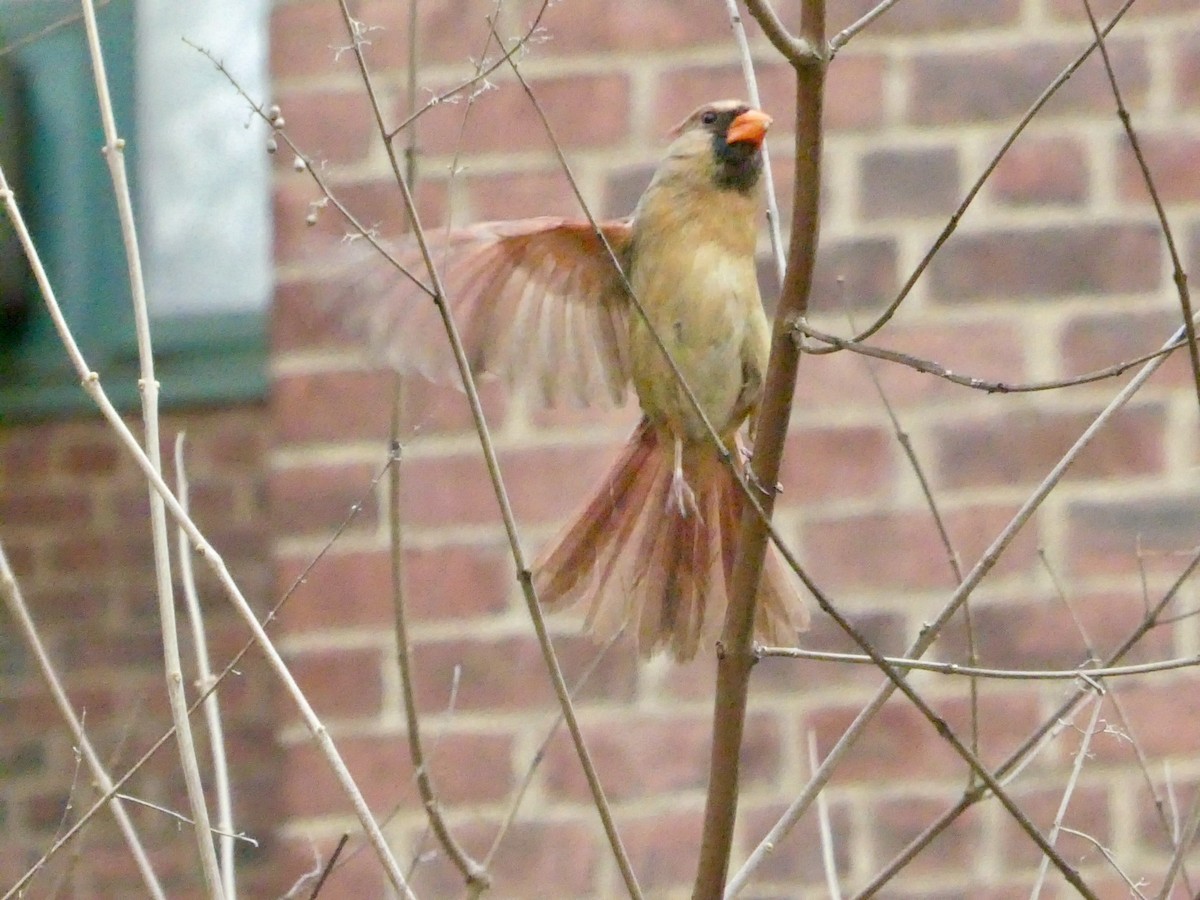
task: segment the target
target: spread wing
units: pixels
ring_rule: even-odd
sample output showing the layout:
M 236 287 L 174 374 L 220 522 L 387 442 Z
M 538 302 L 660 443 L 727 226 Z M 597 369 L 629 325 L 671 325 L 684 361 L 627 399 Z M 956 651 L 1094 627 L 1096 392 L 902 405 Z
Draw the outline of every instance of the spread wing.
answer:
M 628 341 L 629 302 L 620 275 L 589 222 L 548 218 L 483 223 L 463 229 L 427 232 L 428 244 L 473 373 L 499 376 L 516 389 L 536 386 L 546 404 L 566 397 L 584 405 L 601 399 L 622 404 L 630 377 Z M 442 320 L 430 295 L 401 275 L 387 288 L 358 300 L 358 323 L 388 363 L 402 370 L 416 370 L 435 381 L 458 382 L 458 375 Z M 629 221 L 605 222 L 599 227 L 624 267 L 629 255 L 631 228 Z M 426 267 L 415 243 L 410 237 L 396 254 L 406 269 L 428 284 Z

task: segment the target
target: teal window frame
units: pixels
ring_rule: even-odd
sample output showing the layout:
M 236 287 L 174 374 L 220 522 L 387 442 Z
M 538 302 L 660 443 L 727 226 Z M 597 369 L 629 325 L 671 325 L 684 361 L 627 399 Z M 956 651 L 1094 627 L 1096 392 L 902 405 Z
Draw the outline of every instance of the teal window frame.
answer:
M 101 151 L 103 137 L 82 23 L 74 22 L 14 48 L 6 62 L 21 74 L 22 171 L 18 173 L 17 197 L 64 314 L 89 364 L 118 408 L 132 410 L 138 406 L 138 364 L 126 263 L 110 178 Z M 260 400 L 267 391 L 265 310 L 151 317 L 156 369 L 162 406 L 227 405 Z M 0 333 L 0 424 L 79 413 L 93 407 L 70 364 L 36 287 L 30 284 L 29 313 L 19 332 Z M 113 0 L 97 12 L 114 110 L 127 146 L 127 164 L 137 209 L 137 152 L 135 80 L 135 0 Z M 0 46 L 6 29 L 37 28 L 19 21 L 21 11 L 51 22 L 74 13 L 78 6 L 54 1 L 8 4 L 0 0 Z M 5 128 L 5 112 L 0 109 L 0 128 Z M 8 110 L 10 128 L 16 117 Z

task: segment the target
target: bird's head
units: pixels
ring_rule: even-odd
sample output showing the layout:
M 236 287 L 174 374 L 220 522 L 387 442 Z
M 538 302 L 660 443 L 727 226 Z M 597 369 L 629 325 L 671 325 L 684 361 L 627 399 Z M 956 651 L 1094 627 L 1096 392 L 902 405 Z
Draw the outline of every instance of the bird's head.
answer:
M 762 168 L 762 144 L 772 120 L 770 116 L 739 100 L 723 100 L 701 106 L 681 122 L 673 131 L 674 140 L 668 151 L 668 160 L 676 166 L 688 168 L 708 179 L 719 189 L 736 191 L 743 194 L 750 194 L 758 184 Z

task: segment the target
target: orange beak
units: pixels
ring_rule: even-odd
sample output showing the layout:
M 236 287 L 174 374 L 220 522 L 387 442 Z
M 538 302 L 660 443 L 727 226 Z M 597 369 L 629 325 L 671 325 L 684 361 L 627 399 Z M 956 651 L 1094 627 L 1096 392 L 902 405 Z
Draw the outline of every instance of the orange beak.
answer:
M 726 142 L 730 144 L 746 142 L 760 146 L 772 121 L 770 116 L 758 110 L 750 109 L 735 118 L 727 131 Z

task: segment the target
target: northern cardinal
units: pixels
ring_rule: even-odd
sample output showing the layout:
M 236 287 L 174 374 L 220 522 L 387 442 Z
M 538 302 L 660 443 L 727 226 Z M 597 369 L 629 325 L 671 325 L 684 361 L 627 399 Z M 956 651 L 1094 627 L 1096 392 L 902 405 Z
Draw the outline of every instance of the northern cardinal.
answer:
M 580 513 L 533 564 L 534 581 L 543 604 L 582 604 L 589 629 L 601 640 L 629 626 L 646 657 L 666 646 L 680 662 L 693 658 L 702 643 L 714 643 L 722 627 L 744 496 L 651 335 L 655 329 L 713 425 L 741 468 L 744 453 L 737 432 L 758 408 L 769 350 L 769 329 L 757 287 L 755 256 L 763 140 L 771 117 L 736 100 L 703 105 L 683 121 L 631 218 L 599 224 L 649 322 L 636 313 L 623 280 L 594 228 L 584 220 L 544 218 L 484 223 L 428 236 L 472 370 L 501 376 L 514 386 L 535 382 L 548 403 L 567 392 L 583 404 L 605 398 L 619 405 L 631 380 L 644 415 L 617 461 Z M 439 379 L 454 371 L 432 305 L 409 287 L 372 305 L 377 334 L 400 365 Z M 764 643 L 791 643 L 807 625 L 807 609 L 774 546 L 767 555 L 758 598 L 756 638 Z M 405 260 L 415 265 L 418 258 L 410 245 Z

